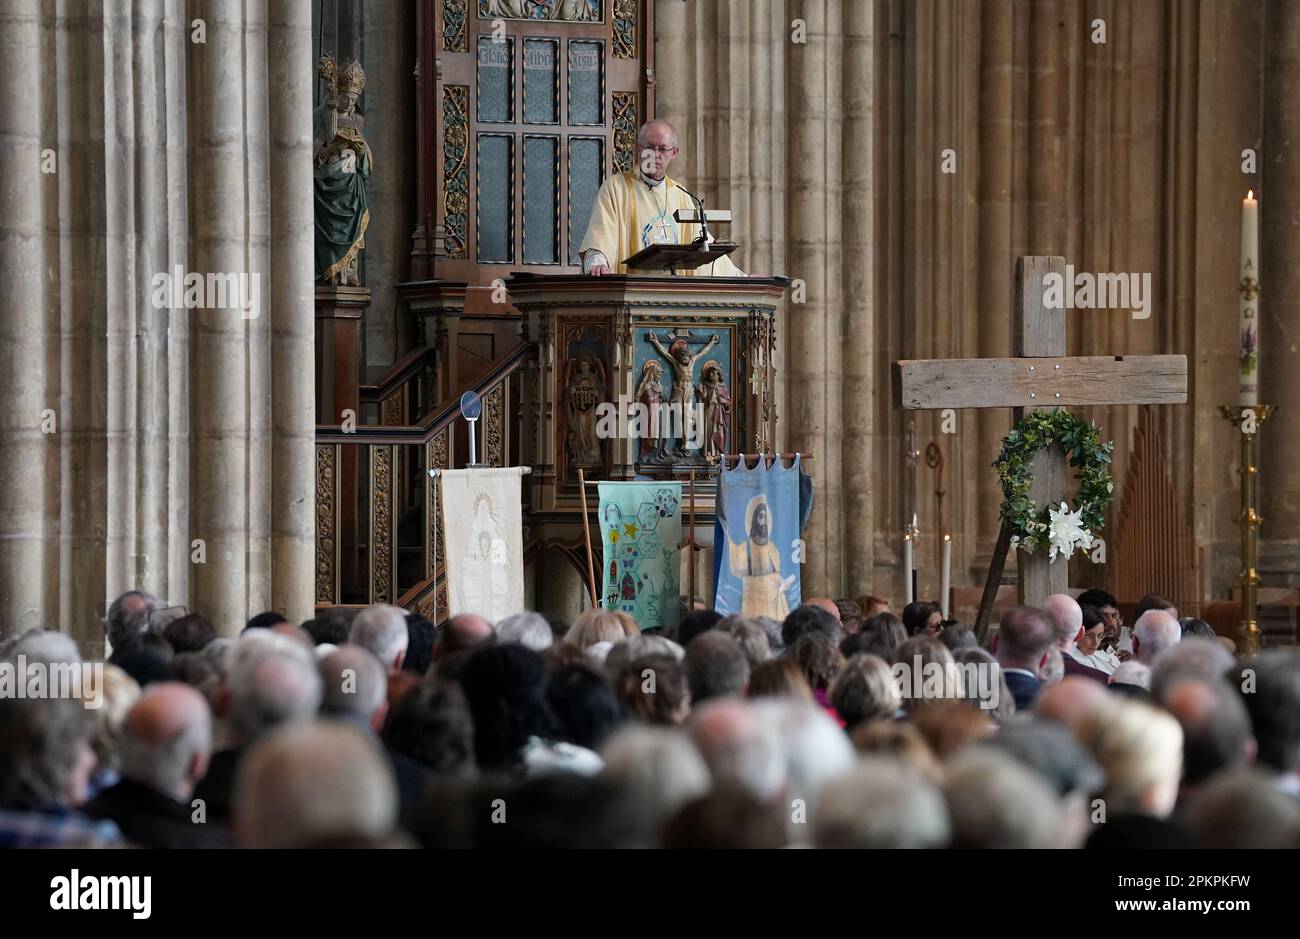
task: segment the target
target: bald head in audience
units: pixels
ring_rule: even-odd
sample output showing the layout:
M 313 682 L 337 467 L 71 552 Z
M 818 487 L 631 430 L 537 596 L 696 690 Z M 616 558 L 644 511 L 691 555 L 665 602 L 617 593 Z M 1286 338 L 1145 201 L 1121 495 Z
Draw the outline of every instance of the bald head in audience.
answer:
M 1073 598 L 1065 594 L 1056 594 L 1048 597 L 1044 604 L 1044 608 L 1052 619 L 1054 630 L 1054 642 L 1064 655 L 1070 653 L 1074 647 L 1083 624 L 1082 608 Z
M 207 769 L 212 745 L 212 721 L 207 702 L 199 692 L 187 685 L 177 682 L 159 682 L 150 685 L 129 711 L 123 726 L 120 753 L 121 772 L 123 777 L 162 792 L 178 800 L 187 800 Z
M 816 606 L 830 613 L 835 619 L 837 623 L 842 623 L 841 613 L 838 605 L 833 599 L 822 597 L 816 597 L 807 601 L 808 605 Z
M 1174 616 L 1164 610 L 1152 609 L 1142 614 L 1135 623 L 1133 639 L 1135 655 L 1139 662 L 1150 666 L 1161 653 L 1179 643 L 1182 635 L 1181 627 Z
M 398 796 L 391 770 L 379 747 L 356 729 L 340 723 L 307 722 L 280 729 L 257 744 L 241 762 L 235 784 L 233 819 L 237 844 L 249 848 L 295 848 L 335 846 L 373 846 L 391 835 L 397 822 Z
M 1073 730 L 1087 711 L 1107 696 L 1108 692 L 1102 684 L 1087 678 L 1068 675 L 1060 681 L 1044 689 L 1035 701 L 1034 710 L 1038 715 L 1058 722 Z
M 475 614 L 460 614 L 447 621 L 440 632 L 436 653 L 438 657 L 469 651 L 478 647 L 492 640 L 495 634 L 492 624 L 482 616 Z

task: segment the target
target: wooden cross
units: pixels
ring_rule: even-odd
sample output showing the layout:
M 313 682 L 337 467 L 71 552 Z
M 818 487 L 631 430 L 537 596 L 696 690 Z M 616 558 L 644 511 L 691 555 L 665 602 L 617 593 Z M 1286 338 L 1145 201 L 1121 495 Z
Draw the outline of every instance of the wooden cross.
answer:
M 1013 358 L 997 359 L 908 360 L 894 363 L 895 401 L 905 409 L 950 409 L 1013 407 L 1016 422 L 1028 411 L 1065 406 L 1186 403 L 1187 393 L 1187 361 L 1183 355 L 1067 357 L 1065 310 L 1044 305 L 1044 278 L 1048 273 L 1066 274 L 1063 257 L 1030 256 L 1017 258 L 1013 294 Z M 1018 568 L 1021 603 L 1040 606 L 1049 595 L 1067 591 L 1068 562 L 1049 563 L 1046 550 L 1030 555 L 1020 554 Z M 1067 458 L 1058 442 L 1034 454 L 1031 496 L 1039 508 L 1068 500 Z M 994 554 L 976 631 L 982 635 L 1012 536 L 1004 522 Z M 1103 311 L 1083 315 L 1111 315 Z

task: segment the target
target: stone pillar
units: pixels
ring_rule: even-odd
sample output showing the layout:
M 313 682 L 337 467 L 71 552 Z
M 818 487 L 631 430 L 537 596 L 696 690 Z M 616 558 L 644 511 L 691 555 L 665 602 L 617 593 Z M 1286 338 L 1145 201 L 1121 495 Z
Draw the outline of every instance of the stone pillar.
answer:
M 1300 544 L 1297 539 L 1300 528 L 1300 462 L 1297 443 L 1300 438 L 1300 345 L 1296 344 L 1300 318 L 1300 270 L 1295 263 L 1300 251 L 1300 115 L 1296 110 L 1294 90 L 1300 80 L 1300 5 L 1270 0 L 1264 12 L 1265 52 L 1263 100 L 1263 138 L 1259 164 L 1262 170 L 1260 260 L 1261 375 L 1260 402 L 1278 406 L 1275 416 L 1265 425 L 1259 442 L 1262 458 L 1260 481 L 1262 525 L 1261 573 L 1268 585 L 1300 586 Z
M 795 0 L 756 4 L 737 0 L 706 4 L 659 0 L 656 5 L 656 116 L 671 120 L 681 132 L 683 154 L 673 174 L 698 183 L 714 204 L 731 208 L 737 220 L 728 232 L 744 247 L 739 263 L 750 273 L 783 273 L 806 283 L 806 302 L 785 304 L 778 317 L 776 406 L 779 417 L 777 444 L 782 450 L 814 451 L 815 499 L 803 577 L 804 594 L 840 594 L 856 588 L 871 569 L 874 550 L 871 466 L 872 394 L 878 377 L 870 355 L 875 341 L 873 286 L 873 152 L 874 24 L 871 6 L 837 0 Z M 801 42 L 792 41 L 795 20 L 800 20 Z
M 42 4 L 35 0 L 23 0 L 0 7 L 0 30 L 8 54 L 0 57 L 0 90 L 8 104 L 0 110 L 0 134 L 4 138 L 7 169 L 0 176 L 0 270 L 6 278 L 4 309 L 0 316 L 0 353 L 6 372 L 0 410 L 0 432 L 5 442 L 0 452 L 0 564 L 0 598 L 7 627 L 17 629 L 41 625 L 53 600 L 46 588 L 45 572 L 49 562 L 45 530 L 57 525 L 58 448 L 42 430 L 42 412 L 60 409 L 57 381 L 50 381 L 49 365 L 58 363 L 58 349 L 47 332 L 47 318 L 58 302 L 45 278 L 33 275 L 45 269 L 47 205 L 57 200 L 59 176 L 41 176 L 42 151 L 53 146 L 46 122 L 52 96 L 39 93 L 52 79 L 52 70 L 43 69 L 42 45 L 53 40 L 53 30 L 41 21 Z
M 311 617 L 313 611 L 315 559 L 315 420 L 312 381 L 307 379 L 314 367 L 313 279 L 314 275 L 314 221 L 312 203 L 304 194 L 311 191 L 312 116 L 308 108 L 314 71 L 310 58 L 312 25 L 309 5 L 293 0 L 269 0 L 267 33 L 271 161 L 270 262 L 275 278 L 268 285 L 272 317 L 270 341 L 271 383 L 271 606 L 296 623 Z
M 843 576 L 838 585 L 832 577 L 827 585 L 836 595 L 857 595 L 871 584 L 874 561 L 874 488 L 871 470 L 876 461 L 873 443 L 873 416 L 877 387 L 889 388 L 889 373 L 879 374 L 874 367 L 876 316 L 874 297 L 875 283 L 873 257 L 876 246 L 874 217 L 874 103 L 875 95 L 874 20 L 869 11 L 863 15 L 847 15 L 843 22 L 843 120 L 842 143 L 845 156 L 841 181 L 843 197 L 843 307 L 844 353 L 842 363 L 842 450 Z
M 201 612 L 228 634 L 239 630 L 248 615 L 273 606 L 295 620 L 311 614 L 314 553 L 310 133 L 310 6 L 291 0 L 254 4 L 214 0 L 189 7 L 181 0 L 145 0 L 59 7 L 22 0 L 0 10 L 6 50 L 0 81 L 11 103 L 0 120 L 11 168 L 0 184 L 0 275 L 8 285 L 0 338 L 10 378 L 0 390 L 3 478 L 22 482 L 0 488 L 0 616 L 6 627 L 41 625 L 71 630 L 89 655 L 103 649 L 102 617 L 108 598 L 136 586 Z M 256 277 L 256 306 L 214 308 L 213 275 Z M 155 277 L 203 276 L 206 307 L 191 309 Z M 191 42 L 191 19 L 203 20 L 206 43 Z M 42 151 L 51 154 L 58 172 L 42 173 Z

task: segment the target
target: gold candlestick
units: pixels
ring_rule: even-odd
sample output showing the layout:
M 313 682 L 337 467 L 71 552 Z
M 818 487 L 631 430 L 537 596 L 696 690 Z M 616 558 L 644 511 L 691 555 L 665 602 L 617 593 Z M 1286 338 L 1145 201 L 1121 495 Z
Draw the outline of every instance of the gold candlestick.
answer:
M 1238 583 L 1240 587 L 1242 616 L 1241 625 L 1241 638 L 1244 655 L 1255 655 L 1259 650 L 1260 631 L 1257 618 L 1258 568 L 1258 541 L 1262 517 L 1258 511 L 1258 467 L 1255 461 L 1255 444 L 1259 428 L 1275 410 L 1273 405 L 1256 404 L 1220 407 L 1222 416 L 1237 427 L 1241 436 L 1241 513 L 1238 521 L 1241 528 L 1242 558 Z

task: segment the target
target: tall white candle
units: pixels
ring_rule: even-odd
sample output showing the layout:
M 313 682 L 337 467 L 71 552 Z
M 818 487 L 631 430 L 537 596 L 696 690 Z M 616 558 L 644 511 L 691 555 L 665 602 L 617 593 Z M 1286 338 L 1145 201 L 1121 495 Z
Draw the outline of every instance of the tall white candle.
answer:
M 1239 405 L 1252 406 L 1258 403 L 1260 347 L 1258 307 L 1259 294 L 1258 203 L 1251 189 L 1243 201 L 1239 293 L 1240 335 L 1239 378 Z
M 914 600 L 913 589 L 913 543 L 910 534 L 905 534 L 904 539 L 904 566 L 906 603 L 912 603 Z
M 941 611 L 944 620 L 949 619 L 950 572 L 951 564 L 951 536 L 945 533 L 942 544 L 940 596 Z

